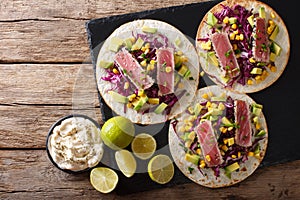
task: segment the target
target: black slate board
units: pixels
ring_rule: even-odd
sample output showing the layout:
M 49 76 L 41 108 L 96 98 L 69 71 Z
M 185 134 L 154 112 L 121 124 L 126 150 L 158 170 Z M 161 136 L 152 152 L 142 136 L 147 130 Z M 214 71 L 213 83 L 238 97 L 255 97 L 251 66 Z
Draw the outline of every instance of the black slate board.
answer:
M 300 84 L 298 83 L 300 72 L 300 63 L 296 56 L 299 55 L 299 51 L 296 47 L 300 48 L 299 39 L 297 11 L 296 1 L 264 0 L 262 2 L 266 3 L 272 7 L 283 19 L 289 31 L 291 47 L 291 52 L 289 62 L 281 77 L 271 86 L 259 92 L 249 94 L 255 101 L 264 105 L 264 114 L 268 123 L 269 135 L 269 142 L 266 155 L 260 167 L 272 165 L 300 159 L 300 136 L 299 131 L 300 96 L 297 94 L 300 89 Z M 198 26 L 204 15 L 211 7 L 221 1 L 213 1 L 198 3 L 147 11 L 91 20 L 86 23 L 86 27 L 94 69 L 101 43 L 118 27 L 122 24 L 137 19 L 147 18 L 161 20 L 167 22 L 176 27 L 191 38 L 195 38 Z M 120 180 L 116 189 L 117 194 L 125 194 L 143 191 L 163 187 L 169 187 L 173 185 L 191 182 L 175 167 L 175 175 L 171 182 L 165 185 L 159 185 L 151 181 L 146 172 L 145 172 L 147 161 L 139 161 L 140 171 L 131 178 L 127 178 L 118 171 Z M 169 123 L 158 125 L 157 131 L 152 132 L 158 143 L 158 151 L 170 155 L 167 145 L 167 132 Z M 109 107 L 105 103 L 99 93 L 99 98 L 104 121 L 115 115 Z M 106 154 L 103 159 L 105 164 L 117 169 L 114 159 L 114 154 L 107 149 Z M 137 131 L 150 131 L 154 127 L 136 125 Z M 200 82 L 199 87 L 203 87 L 211 83 L 205 78 L 206 82 Z

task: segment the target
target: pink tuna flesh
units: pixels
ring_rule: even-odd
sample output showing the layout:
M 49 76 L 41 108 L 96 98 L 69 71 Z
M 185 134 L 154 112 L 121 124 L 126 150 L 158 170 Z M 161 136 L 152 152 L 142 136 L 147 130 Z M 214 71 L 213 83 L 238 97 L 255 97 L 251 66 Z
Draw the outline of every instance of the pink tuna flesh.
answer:
M 236 144 L 237 144 L 244 147 L 248 147 L 252 145 L 252 133 L 250 119 L 250 113 L 248 104 L 244 101 L 240 100 L 237 100 L 235 103 L 235 120 L 239 127 L 238 127 L 236 131 L 235 140 Z
M 205 161 L 208 167 L 211 167 L 216 166 L 222 164 L 223 160 L 223 159 L 220 152 L 216 138 L 214 134 L 214 131 L 212 127 L 211 121 L 207 120 L 200 124 L 195 128 L 198 138 L 202 152 L 205 158 Z M 209 155 L 209 159 L 207 159 L 207 155 Z
M 237 77 L 240 73 L 240 69 L 235 56 L 233 49 L 227 34 L 223 33 L 213 33 L 211 37 L 211 41 L 217 57 L 218 57 L 221 66 L 221 70 L 224 72 L 223 76 L 228 76 L 231 78 Z
M 156 51 L 157 56 L 157 83 L 159 87 L 159 93 L 162 95 L 173 93 L 174 93 L 174 70 L 175 66 L 174 61 L 174 50 L 171 48 L 161 48 Z
M 120 69 L 131 81 L 136 87 L 138 89 L 145 89 L 149 88 L 153 85 L 154 81 L 148 74 L 147 76 L 147 71 L 142 68 L 138 62 L 127 50 L 123 49 L 123 50 L 118 52 L 115 56 L 115 61 Z
M 255 27 L 254 29 L 255 33 L 254 38 L 253 55 L 256 61 L 261 62 L 265 62 L 265 63 L 269 62 L 270 48 L 269 50 L 268 43 L 268 37 L 266 31 L 266 23 L 264 18 L 256 18 L 255 23 Z

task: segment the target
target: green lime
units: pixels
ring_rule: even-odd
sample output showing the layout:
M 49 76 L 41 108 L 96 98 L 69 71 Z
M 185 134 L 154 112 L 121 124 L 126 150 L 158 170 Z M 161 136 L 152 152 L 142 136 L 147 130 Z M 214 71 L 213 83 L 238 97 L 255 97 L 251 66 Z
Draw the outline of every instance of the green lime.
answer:
M 101 131 L 101 137 L 103 141 L 106 145 L 112 149 L 116 150 L 125 148 L 126 147 L 130 144 L 135 134 L 135 128 L 133 123 L 128 119 L 124 117 L 120 116 L 115 116 L 106 121 L 103 125 Z
M 120 150 L 115 152 L 115 156 L 116 162 L 120 170 L 126 177 L 130 177 L 133 176 L 136 171 L 137 165 L 136 161 L 132 153 L 129 151 L 125 149 Z
M 93 169 L 92 170 L 90 173 L 90 182 L 93 187 L 98 191 L 102 192 L 103 193 L 108 193 L 114 190 L 117 185 L 119 179 L 117 173 L 111 169 L 110 168 L 102 167 L 98 167 Z
M 156 182 L 160 184 L 165 184 L 167 183 L 173 178 L 174 174 L 174 166 L 172 160 L 166 155 L 160 154 L 151 158 L 148 164 L 148 173 L 151 179 Z

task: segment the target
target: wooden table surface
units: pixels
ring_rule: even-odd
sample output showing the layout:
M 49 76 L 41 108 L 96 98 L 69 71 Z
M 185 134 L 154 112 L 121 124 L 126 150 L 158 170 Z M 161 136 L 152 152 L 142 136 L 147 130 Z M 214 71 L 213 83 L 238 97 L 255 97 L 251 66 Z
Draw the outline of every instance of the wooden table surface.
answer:
M 105 195 L 98 192 L 90 185 L 88 174 L 72 175 L 61 172 L 52 165 L 47 156 L 45 148 L 46 135 L 50 127 L 55 121 L 64 116 L 75 113 L 87 114 L 102 123 L 90 56 L 85 27 L 85 22 L 93 18 L 99 18 L 114 15 L 178 5 L 200 2 L 202 0 L 168 0 L 164 1 L 158 0 L 146 1 L 142 0 L 116 1 L 106 0 L 80 0 L 64 1 L 50 0 L 46 1 L 20 0 L 2 0 L 0 4 L 0 134 L 0 199 L 97 199 L 158 199 L 167 198 L 178 199 L 202 199 L 207 198 L 236 199 L 295 199 L 300 198 L 300 160 L 257 169 L 254 174 L 241 183 L 231 187 L 220 189 L 210 189 L 191 183 L 122 196 L 114 192 Z

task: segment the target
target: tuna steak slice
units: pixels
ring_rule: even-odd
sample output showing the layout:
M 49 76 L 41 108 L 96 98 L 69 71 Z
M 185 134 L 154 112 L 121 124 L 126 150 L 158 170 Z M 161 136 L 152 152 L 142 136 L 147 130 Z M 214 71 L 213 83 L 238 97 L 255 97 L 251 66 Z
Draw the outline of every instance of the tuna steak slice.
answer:
M 244 101 L 240 100 L 236 100 L 238 101 L 235 101 L 235 120 L 236 122 L 239 126 L 236 130 L 235 140 L 236 144 L 237 144 L 244 147 L 248 147 L 252 145 L 252 132 L 250 120 L 250 112 L 248 104 Z
M 171 48 L 161 48 L 156 51 L 157 56 L 157 83 L 159 87 L 159 93 L 162 95 L 173 93 L 174 93 L 174 70 L 175 66 L 174 61 L 174 50 Z
M 117 65 L 120 69 L 131 81 L 136 87 L 138 89 L 145 89 L 149 88 L 153 85 L 154 81 L 148 74 L 147 76 L 147 71 L 143 69 L 135 58 L 125 49 L 124 49 L 120 51 L 115 55 L 115 61 Z
M 259 17 L 255 19 L 254 30 L 254 40 L 253 51 L 253 55 L 256 61 L 261 62 L 265 62 L 265 63 L 269 62 L 270 49 L 269 49 L 267 32 L 266 31 L 266 23 L 264 18 L 259 18 Z
M 198 138 L 202 152 L 205 158 L 205 161 L 208 167 L 211 167 L 216 166 L 222 164 L 223 160 L 223 159 L 220 152 L 216 138 L 214 134 L 214 131 L 212 127 L 211 121 L 207 120 L 202 123 L 201 123 L 195 128 Z M 209 155 L 209 159 L 207 159 L 207 155 Z
M 231 78 L 237 77 L 240 73 L 240 69 L 231 44 L 227 34 L 223 33 L 216 33 L 212 34 L 211 39 L 212 44 L 220 63 L 222 72 L 224 73 L 223 76 L 228 76 Z

